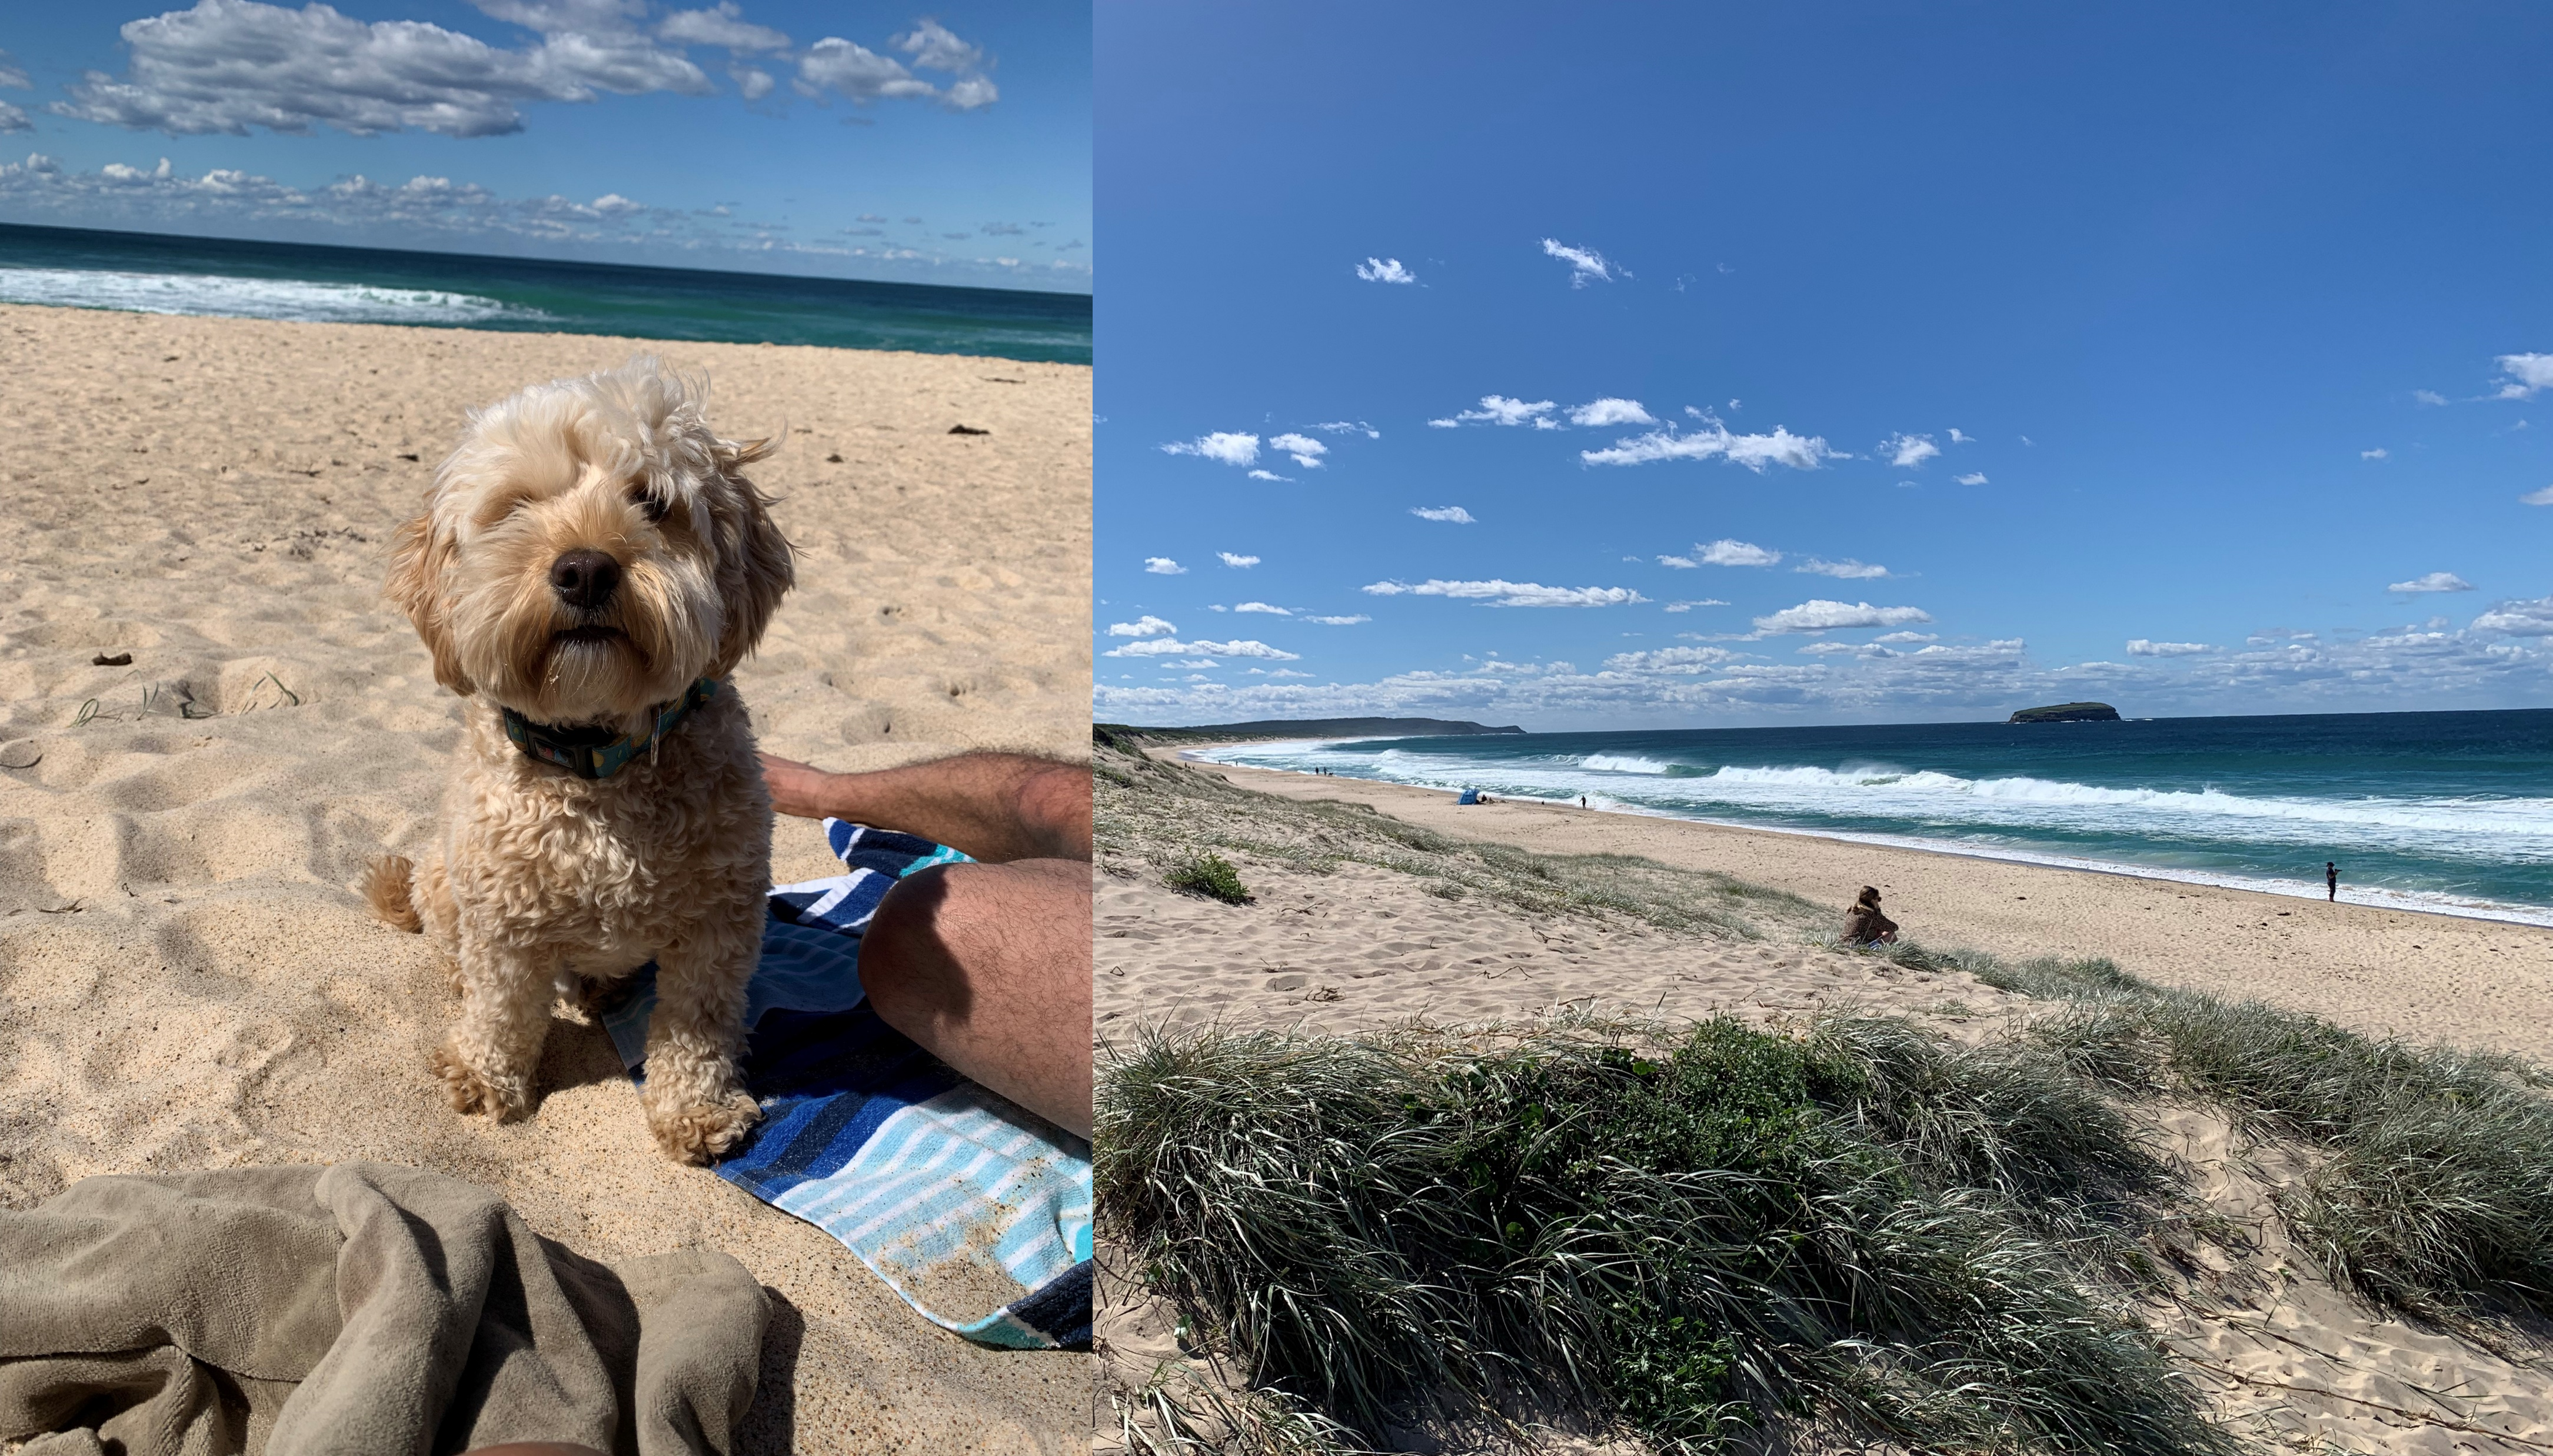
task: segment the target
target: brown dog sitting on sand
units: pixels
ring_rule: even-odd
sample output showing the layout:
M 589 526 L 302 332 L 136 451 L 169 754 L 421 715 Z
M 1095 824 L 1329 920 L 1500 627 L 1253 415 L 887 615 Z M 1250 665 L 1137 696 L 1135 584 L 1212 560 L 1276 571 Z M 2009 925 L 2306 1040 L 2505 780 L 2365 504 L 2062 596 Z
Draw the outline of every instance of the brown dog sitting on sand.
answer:
M 388 590 L 429 648 L 437 681 L 469 700 L 438 838 L 415 864 L 393 856 L 372 864 L 363 891 L 384 921 L 433 937 L 466 1004 L 432 1063 L 455 1109 L 510 1118 L 527 1112 L 554 997 L 658 961 L 657 1002 L 649 1026 L 643 1104 L 653 1137 L 670 1158 L 703 1164 L 729 1149 L 760 1115 L 738 1074 L 746 984 L 759 959 L 772 820 L 745 709 L 724 678 L 752 651 L 793 577 L 791 553 L 758 490 L 739 472 L 772 445 L 721 438 L 703 416 L 707 386 L 640 358 L 615 371 L 535 386 L 473 415 L 466 437 L 439 468 L 423 513 L 399 530 Z

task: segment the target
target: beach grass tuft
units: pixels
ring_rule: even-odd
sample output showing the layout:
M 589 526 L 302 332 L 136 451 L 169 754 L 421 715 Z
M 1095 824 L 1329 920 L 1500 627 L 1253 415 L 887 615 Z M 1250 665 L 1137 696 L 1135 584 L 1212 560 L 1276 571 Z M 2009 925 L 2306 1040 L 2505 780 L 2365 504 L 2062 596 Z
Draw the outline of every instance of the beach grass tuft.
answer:
M 1620 1418 L 1660 1451 L 1701 1452 L 1764 1438 L 1776 1427 L 1830 1423 L 1913 1448 L 2204 1453 L 2231 1449 L 2107 1285 L 2034 1210 L 2065 1198 L 2092 1209 L 2155 1176 L 2117 1118 L 2063 1131 L 2040 1123 L 2010 1138 L 1978 1109 L 2005 1105 L 2049 1077 L 2031 1063 L 1927 1058 L 1867 1021 L 1824 1023 L 1799 1036 L 1765 1032 L 1723 1017 L 1662 1042 L 1589 1029 L 1541 1031 L 1503 1042 L 1423 1032 L 1370 1039 L 1209 1032 L 1147 1034 L 1106 1066 L 1096 1144 L 1099 1205 L 1154 1287 L 1222 1340 L 1255 1385 L 1365 1436 L 1425 1419 L 1493 1419 L 1527 1409 L 1594 1409 Z M 1910 1155 L 1909 1105 L 1934 1094 L 1963 1107 Z
M 1165 883 L 1173 889 L 1200 895 L 1233 905 L 1249 903 L 1253 897 L 1241 880 L 1235 867 L 1220 854 L 1207 851 L 1192 856 L 1165 873 Z
M 2181 1096 L 2210 1103 L 2251 1136 L 2300 1144 L 2319 1155 L 2298 1183 L 2281 1194 L 2281 1212 L 2297 1242 L 2336 1283 L 2383 1306 L 2475 1329 L 2513 1314 L 2553 1318 L 2553 1105 L 2544 1068 L 2523 1059 L 2369 1038 L 2303 1012 L 2143 982 L 2104 959 L 2042 959 L 2011 966 L 1982 955 L 1958 961 L 1990 985 L 2066 1004 L 2064 1012 L 2036 1022 L 2030 1034 L 2083 1076 L 2116 1094 Z

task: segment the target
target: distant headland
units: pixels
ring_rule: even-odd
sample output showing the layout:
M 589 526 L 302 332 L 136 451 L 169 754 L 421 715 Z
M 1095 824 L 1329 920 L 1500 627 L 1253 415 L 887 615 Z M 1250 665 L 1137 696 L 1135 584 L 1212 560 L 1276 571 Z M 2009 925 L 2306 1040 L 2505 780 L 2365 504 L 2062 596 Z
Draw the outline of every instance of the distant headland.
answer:
M 2012 714 L 2007 723 L 2018 724 L 2085 722 L 2119 722 L 2121 717 L 2112 705 L 2096 702 L 2078 702 L 2020 710 Z
M 1492 727 L 1466 721 L 1380 717 L 1290 721 L 1275 720 L 1220 725 L 1157 728 L 1107 724 L 1093 726 L 1098 730 L 1157 741 L 1179 741 L 1332 737 L 1438 736 L 1524 733 L 1520 727 Z

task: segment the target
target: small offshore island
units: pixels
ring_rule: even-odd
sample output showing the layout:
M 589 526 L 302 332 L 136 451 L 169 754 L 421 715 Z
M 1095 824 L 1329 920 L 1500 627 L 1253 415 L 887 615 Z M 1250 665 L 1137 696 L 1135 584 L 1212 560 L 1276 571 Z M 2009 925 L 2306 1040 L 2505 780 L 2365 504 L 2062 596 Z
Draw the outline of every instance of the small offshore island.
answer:
M 2095 702 L 2079 702 L 2067 704 L 2018 710 L 2008 719 L 2008 724 L 2024 724 L 2121 721 L 2121 717 L 2112 705 Z

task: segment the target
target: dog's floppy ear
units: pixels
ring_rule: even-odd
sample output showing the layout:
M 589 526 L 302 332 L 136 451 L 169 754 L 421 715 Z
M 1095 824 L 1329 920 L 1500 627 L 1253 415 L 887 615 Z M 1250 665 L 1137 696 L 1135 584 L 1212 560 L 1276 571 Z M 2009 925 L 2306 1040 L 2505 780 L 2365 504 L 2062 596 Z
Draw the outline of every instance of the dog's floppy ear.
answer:
M 768 456 L 778 447 L 775 439 L 741 442 L 720 440 L 715 448 L 718 466 L 729 489 L 730 509 L 719 512 L 722 516 L 721 578 L 724 596 L 734 609 L 724 628 L 711 676 L 724 678 L 754 649 L 785 593 L 795 584 L 792 549 L 768 513 L 771 501 L 737 471 L 744 465 Z
M 466 698 L 475 688 L 463 673 L 447 616 L 449 607 L 440 583 L 455 554 L 455 543 L 449 529 L 438 529 L 432 508 L 403 523 L 396 532 L 386 596 L 407 616 L 432 655 L 434 675 L 442 686 Z

